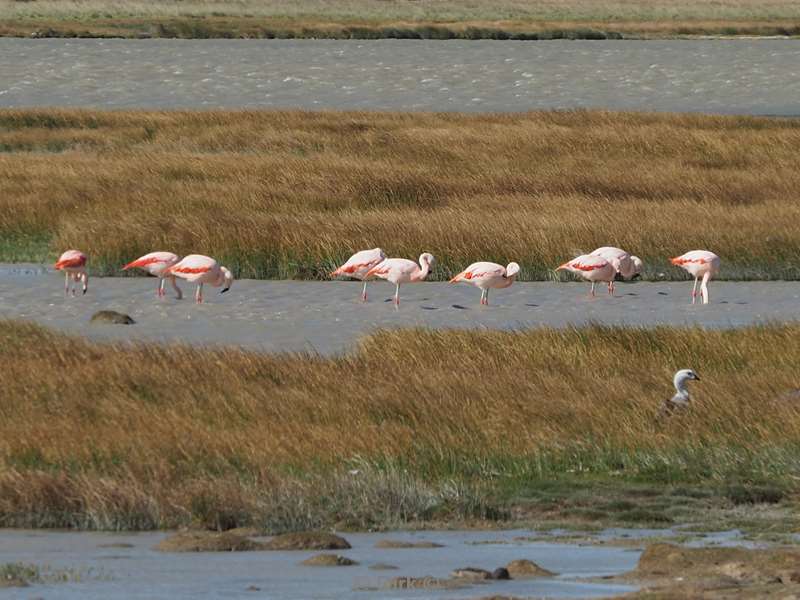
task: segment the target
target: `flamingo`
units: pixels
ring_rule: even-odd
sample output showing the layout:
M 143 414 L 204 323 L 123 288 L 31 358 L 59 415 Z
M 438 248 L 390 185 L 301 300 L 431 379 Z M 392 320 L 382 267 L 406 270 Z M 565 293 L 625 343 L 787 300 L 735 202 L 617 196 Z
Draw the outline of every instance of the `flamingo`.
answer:
M 435 262 L 434 256 L 427 252 L 420 255 L 418 264 L 411 260 L 400 258 L 387 258 L 367 272 L 365 278 L 375 276 L 393 283 L 397 286 L 394 301 L 395 305 L 399 306 L 399 292 L 401 283 L 411 283 L 423 281 L 426 278 Z
M 615 247 L 601 247 L 590 253 L 590 256 L 597 256 L 609 259 L 614 258 L 618 259 L 620 263 L 618 272 L 623 279 L 628 280 L 632 279 L 641 273 L 643 264 L 640 258 L 632 255 L 626 251 Z
M 688 408 L 690 400 L 690 395 L 687 387 L 687 382 L 691 380 L 700 381 L 699 377 L 692 369 L 683 369 L 676 372 L 673 379 L 673 384 L 676 390 L 676 394 L 670 399 L 663 402 L 658 413 L 659 418 L 667 416 L 677 409 L 684 409 Z
M 179 277 L 193 283 L 197 283 L 195 297 L 196 303 L 202 303 L 203 299 L 202 291 L 203 285 L 207 283 L 215 287 L 225 286 L 220 293 L 224 293 L 229 290 L 233 282 L 233 277 L 231 273 L 226 267 L 219 265 L 215 259 L 201 255 L 192 254 L 185 257 L 177 263 L 163 270 L 162 277 L 172 276 Z
M 344 275 L 364 281 L 361 297 L 361 301 L 367 302 L 367 276 L 368 271 L 382 262 L 387 258 L 381 248 L 375 248 L 370 250 L 365 250 L 357 252 L 350 257 L 346 262 L 330 274 L 331 278 Z
M 482 290 L 480 301 L 481 305 L 489 305 L 488 299 L 489 289 L 493 288 L 497 289 L 504 288 L 511 286 L 515 280 L 520 270 L 519 265 L 515 262 L 509 263 L 507 267 L 491 262 L 477 262 L 472 264 L 463 271 L 451 279 L 449 283 L 456 283 L 464 281 L 471 283 Z
M 576 274 L 591 282 L 591 296 L 595 297 L 595 285 L 598 281 L 608 283 L 608 290 L 609 294 L 613 295 L 613 283 L 614 277 L 619 269 L 619 261 L 615 258 L 606 258 L 598 256 L 582 255 L 559 266 L 556 270 L 567 270 Z
M 89 277 L 85 269 L 87 258 L 85 254 L 78 250 L 66 250 L 60 257 L 53 267 L 57 270 L 63 270 L 65 273 L 65 296 L 69 295 L 70 281 L 73 280 L 72 295 L 75 296 L 78 281 L 82 281 L 82 290 L 85 295 L 87 291 Z
M 176 293 L 176 299 L 182 299 L 182 292 L 177 285 L 175 276 L 164 275 L 165 270 L 179 262 L 179 258 L 175 253 L 161 251 L 157 251 L 145 255 L 125 265 L 122 270 L 127 270 L 131 268 L 142 268 L 150 274 L 159 278 L 159 283 L 156 290 L 157 297 L 161 297 L 165 296 L 165 280 L 168 278 Z
M 718 274 L 720 266 L 720 258 L 715 254 L 711 252 L 703 250 L 694 250 L 677 257 L 670 259 L 671 263 L 682 268 L 695 277 L 694 286 L 691 294 L 692 304 L 695 304 L 697 293 L 697 287 L 698 279 L 702 277 L 700 292 L 703 304 L 708 304 L 709 300 L 709 294 L 707 285 L 712 276 Z

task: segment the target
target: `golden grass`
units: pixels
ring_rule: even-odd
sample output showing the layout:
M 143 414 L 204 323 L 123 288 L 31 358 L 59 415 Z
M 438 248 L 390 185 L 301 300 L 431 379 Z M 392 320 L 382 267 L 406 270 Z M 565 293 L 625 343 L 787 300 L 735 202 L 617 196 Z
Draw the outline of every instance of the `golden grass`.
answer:
M 544 279 L 564 260 L 603 245 L 620 245 L 646 260 L 648 277 L 685 275 L 667 265 L 667 258 L 695 248 L 708 248 L 723 257 L 722 278 L 797 278 L 800 274 L 800 121 L 788 119 L 596 112 L 546 112 L 504 115 L 304 112 L 108 112 L 0 110 L 0 260 L 25 259 L 49 242 L 50 258 L 72 246 L 86 251 L 95 272 L 114 273 L 133 257 L 158 249 L 220 257 L 239 277 L 320 278 L 357 249 L 382 246 L 390 256 L 417 257 L 423 250 L 432 252 L 439 262 L 433 278 L 445 279 L 475 260 L 519 261 L 523 279 Z
M 202 37 L 315 37 L 412 37 L 420 34 L 424 37 L 460 36 L 470 29 L 469 37 L 494 37 L 499 32 L 511 35 L 518 33 L 537 34 L 559 32 L 585 37 L 588 32 L 613 32 L 629 36 L 662 37 L 703 34 L 797 35 L 800 31 L 796 3 L 791 0 L 606 0 L 602 2 L 587 0 L 503 0 L 484 2 L 394 0 L 379 2 L 368 0 L 305 0 L 289 3 L 277 0 L 213 1 L 126 1 L 104 0 L 19 2 L 0 0 L 0 35 L 30 35 L 33 31 L 44 35 Z
M 720 485 L 729 480 L 791 482 L 800 474 L 800 403 L 789 392 L 798 389 L 798 326 L 712 331 L 671 329 L 639 330 L 591 328 L 564 331 L 540 330 L 521 333 L 402 331 L 380 333 L 365 339 L 356 354 L 332 359 L 158 346 L 129 348 L 98 345 L 52 333 L 32 325 L 4 322 L 0 327 L 0 390 L 0 524 L 135 528 L 183 524 L 195 519 L 214 524 L 332 524 L 346 514 L 361 525 L 382 520 L 365 514 L 375 510 L 411 518 L 443 504 L 486 515 L 486 500 L 501 488 L 576 474 L 585 477 L 616 475 L 616 481 L 693 482 Z M 689 365 L 700 374 L 691 411 L 660 425 L 654 418 L 660 402 L 671 394 L 671 373 Z

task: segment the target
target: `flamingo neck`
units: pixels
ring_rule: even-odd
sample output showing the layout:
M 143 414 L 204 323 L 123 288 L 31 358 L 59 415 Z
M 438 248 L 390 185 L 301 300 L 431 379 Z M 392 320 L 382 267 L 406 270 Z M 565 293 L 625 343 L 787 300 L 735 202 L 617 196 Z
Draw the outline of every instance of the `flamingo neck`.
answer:
M 414 276 L 414 281 L 421 281 L 425 279 L 429 273 L 430 267 L 427 261 L 420 263 L 420 269 Z

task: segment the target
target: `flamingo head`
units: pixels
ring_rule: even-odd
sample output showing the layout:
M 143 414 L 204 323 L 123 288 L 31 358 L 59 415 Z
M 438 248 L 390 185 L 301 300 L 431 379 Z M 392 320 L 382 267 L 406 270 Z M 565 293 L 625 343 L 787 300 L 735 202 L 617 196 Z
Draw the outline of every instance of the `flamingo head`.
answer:
M 232 285 L 234 279 L 230 270 L 223 266 L 220 266 L 220 276 L 215 283 L 216 286 L 224 285 L 223 289 L 220 292 L 221 294 L 227 292 Z
M 639 257 L 635 256 L 631 256 L 631 263 L 633 264 L 633 268 L 632 273 L 630 277 L 632 279 L 640 276 L 643 268 L 643 261 Z
M 617 258 L 616 257 L 612 257 L 607 259 L 608 261 L 613 267 L 616 273 L 620 272 L 621 265 L 621 261 Z
M 520 270 L 520 266 L 516 262 L 512 262 L 507 265 L 506 270 L 506 278 L 510 279 L 515 278 L 519 274 Z
M 430 253 L 426 252 L 420 255 L 419 260 L 420 265 L 426 265 L 430 270 L 435 264 L 435 257 Z

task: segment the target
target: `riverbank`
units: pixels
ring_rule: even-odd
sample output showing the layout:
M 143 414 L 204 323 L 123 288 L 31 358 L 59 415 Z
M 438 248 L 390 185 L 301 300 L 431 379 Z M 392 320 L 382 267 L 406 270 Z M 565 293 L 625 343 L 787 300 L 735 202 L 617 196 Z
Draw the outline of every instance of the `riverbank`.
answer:
M 518 333 L 409 331 L 386 332 L 364 339 L 355 353 L 330 359 L 309 355 L 273 355 L 162 346 L 112 347 L 66 337 L 26 324 L 3 322 L 0 328 L 0 387 L 5 392 L 0 425 L 0 526 L 130 530 L 192 526 L 216 529 L 249 526 L 268 532 L 332 527 L 358 530 L 432 526 L 509 527 L 519 523 L 537 527 L 678 524 L 714 530 L 737 528 L 756 536 L 796 531 L 799 422 L 796 407 L 796 325 L 714 331 L 687 329 L 632 330 L 594 327 L 560 331 L 545 329 Z M 661 422 L 654 418 L 661 402 L 672 394 L 671 373 L 688 365 L 700 373 L 691 410 Z
M 800 21 L 792 3 L 785 0 L 767 2 L 724 0 L 716 2 L 688 2 L 635 0 L 631 2 L 587 2 L 580 0 L 529 3 L 510 0 L 488 3 L 465 3 L 450 1 L 423 4 L 403 1 L 374 3 L 367 0 L 327 1 L 304 0 L 288 6 L 280 2 L 123 2 L 100 0 L 67 3 L 38 0 L 34 2 L 10 2 L 0 5 L 0 35 L 30 37 L 296 38 L 368 39 L 391 38 L 420 39 L 643 39 L 703 36 L 797 36 L 800 32 Z
M 0 261 L 50 262 L 68 247 L 87 252 L 91 274 L 120 274 L 122 264 L 155 249 L 212 255 L 232 269 L 237 278 L 323 279 L 355 250 L 380 246 L 391 256 L 415 257 L 427 250 L 438 258 L 433 280 L 446 280 L 475 260 L 518 261 L 522 280 L 552 280 L 554 268 L 575 255 L 609 244 L 623 247 L 645 260 L 644 279 L 685 279 L 685 272 L 667 265 L 667 258 L 701 246 L 722 256 L 722 279 L 800 279 L 800 209 L 794 197 L 800 186 L 800 120 L 719 116 L 580 111 L 477 115 L 414 113 L 239 111 L 172 112 L 49 110 L 1 110 L 0 123 Z

